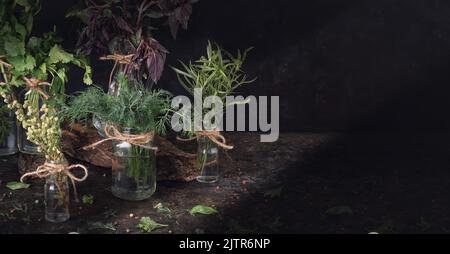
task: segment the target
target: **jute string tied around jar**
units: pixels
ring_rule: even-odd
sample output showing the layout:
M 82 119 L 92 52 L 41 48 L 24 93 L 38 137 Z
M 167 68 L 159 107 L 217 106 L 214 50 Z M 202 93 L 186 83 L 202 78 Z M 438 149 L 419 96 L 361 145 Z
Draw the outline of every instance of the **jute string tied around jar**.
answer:
M 132 63 L 132 60 L 135 55 L 134 54 L 124 55 L 118 54 L 114 54 L 112 55 L 108 55 L 104 57 L 100 57 L 100 60 L 107 61 L 113 61 L 115 62 L 109 77 L 109 85 L 111 85 L 115 69 L 116 69 L 118 64 L 129 65 Z
M 83 147 L 84 150 L 92 149 L 101 144 L 108 141 L 123 141 L 142 148 L 154 150 L 158 150 L 158 148 L 154 146 L 147 145 L 153 140 L 155 135 L 153 131 L 145 133 L 137 134 L 126 134 L 121 132 L 115 127 L 111 125 L 106 125 L 104 129 L 105 134 L 106 138 L 87 146 Z
M 185 138 L 177 137 L 177 140 L 184 141 L 189 141 L 194 140 L 200 137 L 205 137 L 209 138 L 209 139 L 220 147 L 226 150 L 230 150 L 234 148 L 234 146 L 226 144 L 226 140 L 219 130 L 201 130 L 203 131 L 198 131 L 196 132 L 194 137 L 190 138 Z
M 44 164 L 38 167 L 35 171 L 27 173 L 21 176 L 20 181 L 23 183 L 27 177 L 47 178 L 48 177 L 55 174 L 63 174 L 67 176 L 71 181 L 74 190 L 75 198 L 76 202 L 79 202 L 78 195 L 76 187 L 76 182 L 82 182 L 86 180 L 88 176 L 88 169 L 84 165 L 78 164 L 72 165 L 68 165 L 45 162 Z M 78 177 L 72 174 L 71 170 L 75 169 L 77 168 L 83 170 L 83 177 Z

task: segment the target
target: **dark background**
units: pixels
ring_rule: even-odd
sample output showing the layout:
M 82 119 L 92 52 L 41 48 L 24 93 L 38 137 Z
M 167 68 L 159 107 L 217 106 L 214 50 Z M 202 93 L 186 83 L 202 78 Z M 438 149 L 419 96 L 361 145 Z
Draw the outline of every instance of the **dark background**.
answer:
M 317 0 L 313 1 L 289 0 L 270 1 L 266 0 L 201 0 L 195 4 L 188 31 L 182 31 L 176 41 L 172 40 L 166 27 L 162 27 L 156 34 L 157 38 L 171 53 L 168 57 L 168 65 L 176 65 L 177 60 L 197 59 L 203 52 L 208 39 L 216 41 L 229 51 L 254 46 L 245 68 L 249 75 L 258 77 L 257 82 L 239 91 L 243 95 L 280 95 L 280 127 L 284 131 L 444 131 L 450 128 L 450 121 L 448 117 L 450 84 L 449 66 L 450 62 L 450 2 L 446 0 Z M 65 12 L 76 0 L 57 1 L 53 0 L 43 0 L 44 4 L 42 12 L 36 21 L 36 31 L 41 32 L 51 29 L 55 23 L 65 40 L 65 47 L 72 47 L 77 38 L 75 22 L 64 19 Z M 178 94 L 182 93 L 172 70 L 167 67 L 158 86 Z M 96 83 L 106 87 L 110 64 L 93 61 Z M 81 89 L 80 73 L 74 71 L 71 91 Z

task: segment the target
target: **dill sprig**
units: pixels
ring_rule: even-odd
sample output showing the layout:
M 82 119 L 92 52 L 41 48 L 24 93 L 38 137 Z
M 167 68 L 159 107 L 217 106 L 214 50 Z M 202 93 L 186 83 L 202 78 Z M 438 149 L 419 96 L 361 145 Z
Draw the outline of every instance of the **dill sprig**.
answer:
M 124 74 L 119 74 L 117 78 L 121 92 L 115 96 L 109 95 L 100 88 L 93 86 L 71 98 L 65 109 L 61 111 L 62 117 L 71 123 L 80 122 L 87 124 L 95 117 L 122 130 L 130 128 L 135 132 L 142 133 L 153 131 L 158 134 L 163 135 L 167 132 L 167 125 L 170 121 L 171 109 L 171 95 L 167 92 L 163 90 L 154 90 L 150 91 L 141 87 L 137 89 L 130 86 L 128 78 Z

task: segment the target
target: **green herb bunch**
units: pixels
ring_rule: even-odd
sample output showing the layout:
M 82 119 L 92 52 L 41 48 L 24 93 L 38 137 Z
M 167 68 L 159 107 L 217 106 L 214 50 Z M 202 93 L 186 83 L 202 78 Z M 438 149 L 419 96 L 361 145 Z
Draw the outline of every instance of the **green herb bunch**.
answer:
M 181 61 L 182 69 L 180 69 L 173 67 L 172 68 L 176 73 L 180 84 L 192 95 L 194 95 L 194 89 L 201 88 L 203 98 L 210 96 L 217 96 L 225 103 L 226 96 L 230 95 L 240 86 L 254 82 L 256 79 L 249 80 L 242 68 L 247 56 L 247 53 L 252 49 L 250 48 L 241 53 L 242 52 L 238 50 L 236 57 L 226 51 L 216 44 L 208 42 L 206 50 L 206 56 L 201 56 L 199 60 L 186 64 Z M 184 133 L 187 136 L 192 136 L 195 134 L 192 130 Z M 206 108 L 203 113 L 203 116 L 206 112 Z
M 79 122 L 87 123 L 91 121 L 92 117 L 96 117 L 120 130 L 131 129 L 135 132 L 140 133 L 146 133 L 152 131 L 161 135 L 165 134 L 172 110 L 171 107 L 171 95 L 167 92 L 163 90 L 154 90 L 150 91 L 143 88 L 136 89 L 129 85 L 129 79 L 123 74 L 119 74 L 117 78 L 120 88 L 120 94 L 113 96 L 108 94 L 98 87 L 91 87 L 84 91 L 80 92 L 74 97 L 70 101 L 67 108 L 62 111 L 63 117 L 72 123 Z
M 79 57 L 65 51 L 61 45 L 62 39 L 57 36 L 56 29 L 50 32 L 46 33 L 41 37 L 31 36 L 32 26 L 34 17 L 40 10 L 40 0 L 6 0 L 0 3 L 0 54 L 5 62 L 11 65 L 8 71 L 2 64 L 2 75 L 3 80 L 8 86 L 21 87 L 25 87 L 24 77 L 37 79 L 50 82 L 51 86 L 45 89 L 50 96 L 64 93 L 64 86 L 67 81 L 68 64 L 73 64 L 85 70 L 85 73 L 83 81 L 87 84 L 92 84 L 91 75 L 91 68 L 88 64 L 85 58 Z
M 226 96 L 232 94 L 235 89 L 245 84 L 251 83 L 256 79 L 248 80 L 246 75 L 242 69 L 242 66 L 251 48 L 247 49 L 242 54 L 239 50 L 236 57 L 226 51 L 216 44 L 208 43 L 206 50 L 207 55 L 194 62 L 190 62 L 186 64 L 180 61 L 183 68 L 181 69 L 171 67 L 176 73 L 181 84 L 187 91 L 193 95 L 195 88 L 203 88 L 203 97 L 210 96 L 217 96 L 224 100 Z
M 39 37 L 31 36 L 34 16 L 38 14 L 41 8 L 40 0 L 5 0 L 0 3 L 0 63 L 1 79 L 0 94 L 9 108 L 15 110 L 18 120 L 27 131 L 27 138 L 39 146 L 47 159 L 58 160 L 62 154 L 60 146 L 61 133 L 60 126 L 60 120 L 56 115 L 59 110 L 57 101 L 64 100 L 65 85 L 68 80 L 67 75 L 70 63 L 85 70 L 83 81 L 87 84 L 92 84 L 91 75 L 91 69 L 85 58 L 79 57 L 64 50 L 61 45 L 62 41 L 56 34 L 56 29 Z M 25 79 L 32 79 L 42 81 L 39 87 L 41 94 L 35 88 L 30 89 Z M 26 91 L 23 103 L 19 102 L 16 95 L 17 91 Z

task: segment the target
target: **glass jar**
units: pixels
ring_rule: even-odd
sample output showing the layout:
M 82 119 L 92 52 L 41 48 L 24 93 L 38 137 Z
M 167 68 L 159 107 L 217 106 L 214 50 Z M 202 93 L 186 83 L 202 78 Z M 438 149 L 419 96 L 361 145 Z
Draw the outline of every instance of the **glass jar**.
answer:
M 13 112 L 14 111 L 9 111 L 8 116 L 8 121 L 5 123 L 1 123 L 6 125 L 2 126 L 6 129 L 4 130 L 7 134 L 3 140 L 0 140 L 0 156 L 6 156 L 15 154 L 18 151 L 17 146 L 17 125 L 16 118 Z
M 212 141 L 207 137 L 203 136 L 199 136 L 197 139 L 198 144 L 197 159 L 197 168 L 201 174 L 195 178 L 197 181 L 203 183 L 213 183 L 218 181 L 219 177 L 219 149 L 217 144 Z
M 55 173 L 50 175 L 46 178 L 45 189 L 45 219 L 50 222 L 55 222 L 55 223 L 67 221 L 70 217 L 69 208 L 70 201 L 69 184 L 67 175 L 63 173 Z M 47 163 L 68 166 L 68 162 L 64 158 L 58 161 L 47 161 Z
M 134 145 L 124 141 L 113 142 L 113 151 L 114 155 L 112 161 L 112 194 L 117 197 L 126 200 L 137 201 L 146 199 L 153 195 L 156 189 L 156 154 L 155 150 Z M 124 130 L 124 134 L 134 134 L 131 129 Z M 144 146 L 153 147 L 153 140 Z

